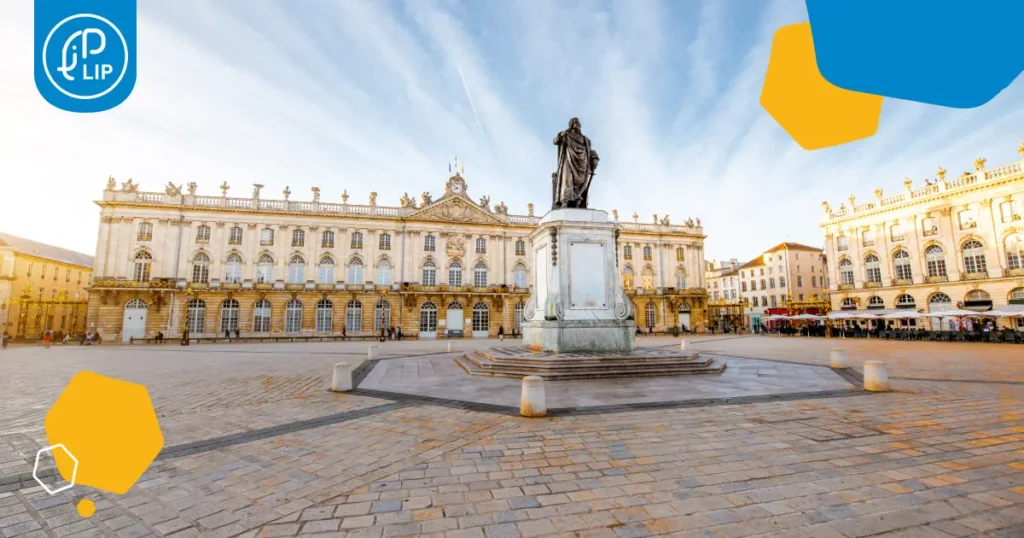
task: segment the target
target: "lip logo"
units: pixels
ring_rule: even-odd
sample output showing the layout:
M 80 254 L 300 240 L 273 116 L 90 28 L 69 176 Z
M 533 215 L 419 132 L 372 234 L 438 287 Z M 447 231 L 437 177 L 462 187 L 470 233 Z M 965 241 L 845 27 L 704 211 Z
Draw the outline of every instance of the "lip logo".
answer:
M 112 2 L 100 0 L 35 0 L 36 86 L 43 98 L 56 107 L 73 112 L 97 112 L 111 109 L 125 100 L 134 88 L 136 72 L 135 45 L 136 23 L 136 6 L 134 0 Z

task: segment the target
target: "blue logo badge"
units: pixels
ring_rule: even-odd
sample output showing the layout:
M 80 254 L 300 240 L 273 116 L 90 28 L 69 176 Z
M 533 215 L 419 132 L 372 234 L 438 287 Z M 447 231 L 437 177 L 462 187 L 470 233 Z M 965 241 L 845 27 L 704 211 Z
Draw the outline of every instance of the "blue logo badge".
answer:
M 34 30 L 35 52 L 35 83 L 42 97 L 55 107 L 72 112 L 88 113 L 108 110 L 122 103 L 132 92 L 136 79 L 136 46 L 137 0 L 35 0 Z

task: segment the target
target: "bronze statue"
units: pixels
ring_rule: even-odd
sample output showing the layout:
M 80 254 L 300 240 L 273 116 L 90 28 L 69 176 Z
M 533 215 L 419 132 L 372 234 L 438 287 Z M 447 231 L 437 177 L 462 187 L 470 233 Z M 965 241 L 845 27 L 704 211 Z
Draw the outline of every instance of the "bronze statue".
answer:
M 598 154 L 591 147 L 591 140 L 581 132 L 581 124 L 577 117 L 569 120 L 569 128 L 557 134 L 553 142 L 558 148 L 558 169 L 553 175 L 553 202 L 552 209 L 565 208 L 587 208 L 589 188 L 599 161 Z

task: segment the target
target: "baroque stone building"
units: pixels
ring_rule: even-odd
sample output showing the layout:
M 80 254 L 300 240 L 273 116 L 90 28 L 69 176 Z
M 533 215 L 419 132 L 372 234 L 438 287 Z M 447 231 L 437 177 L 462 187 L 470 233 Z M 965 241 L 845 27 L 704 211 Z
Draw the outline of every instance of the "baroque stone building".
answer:
M 765 325 L 762 318 L 772 314 L 801 314 L 810 310 L 816 313 L 824 313 L 823 297 L 826 293 L 825 262 L 820 248 L 791 242 L 783 242 L 771 248 L 738 269 L 741 299 L 746 309 L 745 326 L 753 330 L 758 330 Z
M 443 195 L 435 199 L 426 191 L 418 199 L 404 195 L 398 206 L 377 205 L 376 193 L 370 193 L 368 204 L 352 204 L 346 191 L 340 203 L 321 202 L 319 188 L 313 188 L 311 201 L 295 201 L 286 187 L 282 199 L 264 199 L 263 185 L 254 185 L 251 197 L 229 197 L 229 184 L 221 184 L 221 196 L 198 195 L 195 182 L 181 188 L 170 183 L 163 193 L 141 191 L 132 180 L 118 185 L 111 177 L 103 194 L 95 273 L 89 305 L 90 324 L 106 338 L 124 340 L 163 333 L 167 337 L 179 336 L 187 326 L 192 336 L 214 336 L 237 330 L 243 335 L 377 335 L 381 327 L 400 326 L 404 334 L 422 337 L 483 337 L 520 327 L 521 313 L 529 297 L 528 282 L 535 261 L 527 238 L 539 220 L 530 203 L 527 215 L 511 215 L 503 202 L 491 208 L 488 196 L 475 201 L 468 196 L 466 180 L 458 173 L 448 178 Z M 706 299 L 703 281 L 703 230 L 697 220 L 678 225 L 656 215 L 651 223 L 619 222 L 617 211 L 611 210 L 620 234 L 619 267 L 623 284 L 634 304 L 638 326 L 662 331 L 704 322 Z
M 951 178 L 939 167 L 935 178 L 915 186 L 910 178 L 905 179 L 900 193 L 885 196 L 881 188 L 875 189 L 873 200 L 859 203 L 853 195 L 837 209 L 824 202 L 824 228 L 829 264 L 832 308 L 837 310 L 910 308 L 927 312 L 962 308 L 981 312 L 1010 304 L 1024 304 L 1024 173 L 1024 160 L 993 168 L 986 168 L 986 159 L 976 159 L 973 171 Z M 1018 150 L 1024 159 L 1023 143 Z

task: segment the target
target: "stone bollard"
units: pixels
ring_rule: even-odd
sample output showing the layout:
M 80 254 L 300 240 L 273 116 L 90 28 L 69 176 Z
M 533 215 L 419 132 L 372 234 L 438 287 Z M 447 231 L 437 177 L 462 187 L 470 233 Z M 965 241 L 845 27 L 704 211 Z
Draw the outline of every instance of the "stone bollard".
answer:
M 527 376 L 522 379 L 521 405 L 520 414 L 525 417 L 541 417 L 546 415 L 546 401 L 544 383 L 543 377 L 538 376 Z
M 688 345 L 686 340 L 684 339 L 682 339 L 680 345 L 680 349 L 681 351 L 685 351 L 688 349 Z
M 886 392 L 891 390 L 884 362 L 875 360 L 870 360 L 864 362 L 864 389 L 869 391 L 880 392 Z
M 844 369 L 849 367 L 846 354 L 843 349 L 834 348 L 830 350 L 830 367 L 836 369 Z
M 370 345 L 368 349 L 368 353 L 367 360 L 375 360 L 378 358 L 379 346 L 377 345 Z
M 335 364 L 333 374 L 331 386 L 331 391 L 340 392 L 351 391 L 353 388 L 353 373 L 358 366 L 362 364 L 362 361 L 348 362 L 350 361 L 344 361 Z
M 447 350 L 448 352 L 452 352 L 453 350 L 453 342 L 449 341 L 448 340 L 447 346 Z

